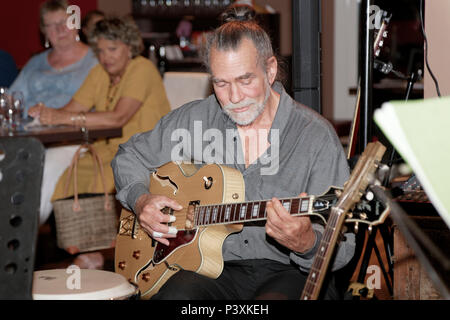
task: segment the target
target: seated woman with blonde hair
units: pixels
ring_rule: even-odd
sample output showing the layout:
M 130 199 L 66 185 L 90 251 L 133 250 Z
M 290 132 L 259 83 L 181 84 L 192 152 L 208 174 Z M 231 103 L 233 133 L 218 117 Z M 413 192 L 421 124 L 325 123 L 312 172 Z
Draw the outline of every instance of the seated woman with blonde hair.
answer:
M 69 5 L 67 0 L 50 0 L 43 3 L 40 8 L 40 30 L 45 38 L 45 46 L 46 50 L 32 57 L 23 68 L 9 89 L 11 91 L 20 91 L 24 94 L 25 111 L 39 103 L 44 103 L 47 107 L 60 108 L 69 102 L 74 93 L 78 90 L 92 68 L 98 64 L 97 58 L 89 46 L 80 41 L 80 37 L 77 29 L 70 29 L 67 25 L 68 15 L 66 11 Z
M 162 116 L 171 111 L 160 74 L 150 60 L 139 55 L 143 49 L 143 44 L 138 28 L 131 19 L 119 18 L 106 18 L 96 24 L 95 28 L 90 34 L 88 39 L 91 46 L 96 54 L 100 64 L 93 68 L 79 90 L 75 94 L 69 103 L 60 109 L 53 109 L 41 104 L 29 109 L 29 115 L 38 119 L 43 124 L 64 124 L 78 126 L 96 126 L 100 125 L 122 127 L 123 135 L 119 138 L 95 141 L 93 145 L 103 162 L 107 191 L 111 193 L 115 191 L 113 174 L 110 164 L 118 149 L 118 145 L 125 142 L 134 134 L 150 130 Z M 94 183 L 93 178 L 95 170 L 91 155 L 86 153 L 80 160 L 78 166 L 78 193 L 103 193 L 101 180 Z M 46 193 L 54 196 L 48 201 L 64 198 L 64 186 L 68 169 L 59 179 L 53 193 L 53 186 L 43 185 L 43 189 L 51 189 Z M 68 196 L 74 193 L 71 185 Z
M 30 110 L 42 105 L 55 109 L 60 108 L 70 102 L 73 96 L 81 86 L 93 67 L 98 66 L 98 60 L 92 49 L 87 45 L 81 42 L 78 30 L 67 26 L 69 1 L 63 0 L 49 0 L 42 3 L 39 13 L 40 25 L 40 30 L 45 38 L 45 44 L 46 50 L 32 57 L 26 64 L 10 87 L 10 92 L 19 91 L 23 93 L 25 114 Z M 53 190 L 58 179 L 68 166 L 78 146 L 67 145 L 56 148 L 46 148 L 45 155 L 46 163 L 43 174 L 43 184 L 51 187 L 45 189 Z M 50 200 L 52 193 L 46 193 L 41 192 L 40 225 L 44 224 L 52 211 Z M 52 163 L 51 170 L 47 164 Z

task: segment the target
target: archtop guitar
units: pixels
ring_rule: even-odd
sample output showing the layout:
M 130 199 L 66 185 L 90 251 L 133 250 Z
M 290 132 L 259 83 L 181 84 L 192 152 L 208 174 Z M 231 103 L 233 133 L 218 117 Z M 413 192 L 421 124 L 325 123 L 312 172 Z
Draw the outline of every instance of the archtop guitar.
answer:
M 228 235 L 241 231 L 245 223 L 267 220 L 266 204 L 270 200 L 252 201 L 245 201 L 245 186 L 242 174 L 237 170 L 220 164 L 208 164 L 199 169 L 191 164 L 169 162 L 150 175 L 150 193 L 164 195 L 175 200 L 183 206 L 183 210 L 177 211 L 164 207 L 163 213 L 175 216 L 176 221 L 167 225 L 176 227 L 178 231 L 176 238 L 167 239 L 171 243 L 167 246 L 153 240 L 139 224 L 134 214 L 124 209 L 121 213 L 119 231 L 116 242 L 115 257 L 115 271 L 124 276 L 130 281 L 138 285 L 143 299 L 147 299 L 154 295 L 170 277 L 181 269 L 193 271 L 212 278 L 217 278 L 223 269 L 222 244 Z M 316 217 L 325 224 L 330 210 L 336 202 L 342 189 L 331 187 L 324 195 L 279 199 L 283 205 L 291 215 Z M 356 209 L 352 217 L 348 217 L 350 222 L 372 224 L 370 214 L 366 211 L 370 206 L 365 205 L 361 211 Z M 383 210 L 375 215 L 385 215 Z

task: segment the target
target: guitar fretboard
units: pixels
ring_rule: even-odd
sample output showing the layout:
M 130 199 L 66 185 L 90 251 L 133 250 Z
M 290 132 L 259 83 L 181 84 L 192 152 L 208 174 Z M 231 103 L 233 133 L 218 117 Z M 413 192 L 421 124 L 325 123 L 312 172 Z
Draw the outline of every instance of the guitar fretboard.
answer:
M 319 294 L 320 286 L 319 284 L 325 275 L 326 271 L 325 265 L 328 264 L 331 254 L 334 249 L 334 245 L 329 245 L 335 243 L 336 230 L 340 229 L 340 225 L 342 224 L 342 218 L 340 215 L 332 213 L 329 218 L 328 223 L 323 233 L 318 250 L 316 254 L 312 265 L 306 282 L 303 291 L 301 298 L 303 300 L 308 300 L 315 296 Z
M 237 203 L 210 205 L 202 205 L 196 207 L 195 211 L 194 226 L 206 226 L 216 224 L 241 223 L 261 220 L 265 220 L 267 217 L 266 205 L 269 200 L 265 200 L 263 201 L 256 201 Z M 312 211 L 312 204 L 314 200 L 314 197 L 305 197 L 301 198 L 279 199 L 285 209 L 292 215 L 306 214 Z

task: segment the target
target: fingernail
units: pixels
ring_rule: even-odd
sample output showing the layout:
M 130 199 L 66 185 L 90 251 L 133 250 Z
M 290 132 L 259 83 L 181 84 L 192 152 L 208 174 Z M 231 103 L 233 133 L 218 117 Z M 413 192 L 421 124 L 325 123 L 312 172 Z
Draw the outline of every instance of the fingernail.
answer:
M 168 235 L 169 234 L 176 235 L 178 231 L 176 227 L 169 227 Z
M 169 219 L 169 223 L 176 221 L 176 217 L 172 215 L 171 215 Z

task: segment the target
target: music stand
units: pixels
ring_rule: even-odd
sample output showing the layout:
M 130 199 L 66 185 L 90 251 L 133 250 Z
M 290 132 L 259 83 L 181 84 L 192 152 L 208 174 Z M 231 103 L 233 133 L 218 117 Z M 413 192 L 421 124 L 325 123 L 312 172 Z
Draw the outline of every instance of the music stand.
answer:
M 0 270 L 0 299 L 32 299 L 32 280 L 34 268 L 35 252 L 39 217 L 40 195 L 44 157 L 44 147 L 36 138 L 0 138 Z

